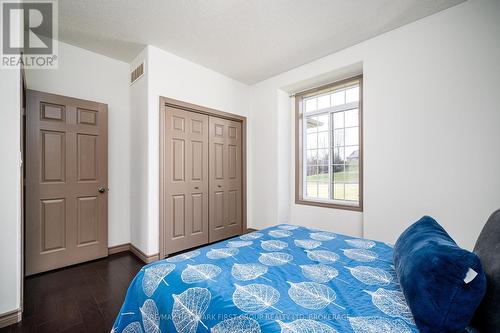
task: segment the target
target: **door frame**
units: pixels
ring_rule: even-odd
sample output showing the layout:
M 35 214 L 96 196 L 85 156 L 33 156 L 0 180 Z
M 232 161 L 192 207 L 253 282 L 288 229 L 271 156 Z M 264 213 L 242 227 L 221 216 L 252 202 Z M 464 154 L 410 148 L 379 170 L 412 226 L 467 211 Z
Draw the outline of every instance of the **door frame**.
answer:
M 167 107 L 171 107 L 183 110 L 234 121 L 239 122 L 242 124 L 242 210 L 242 232 L 245 232 L 247 228 L 247 172 L 246 168 L 247 154 L 246 146 L 247 124 L 247 117 L 230 113 L 182 101 L 162 96 L 160 96 L 159 101 L 159 183 L 159 260 L 165 258 L 166 254 L 166 250 L 164 246 L 164 231 L 165 233 L 164 218 L 166 217 L 165 208 L 163 204 L 164 200 L 165 159 L 163 145 L 165 134 L 165 129 L 161 126 L 164 122 L 164 119 Z

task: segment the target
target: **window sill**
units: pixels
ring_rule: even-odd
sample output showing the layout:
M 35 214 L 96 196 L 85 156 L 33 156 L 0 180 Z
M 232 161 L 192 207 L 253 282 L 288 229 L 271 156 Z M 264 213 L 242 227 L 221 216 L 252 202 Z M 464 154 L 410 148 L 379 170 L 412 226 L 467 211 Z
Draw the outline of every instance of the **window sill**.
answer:
M 362 204 L 356 205 L 352 205 L 333 203 L 329 202 L 319 201 L 299 199 L 298 198 L 295 200 L 295 204 L 304 205 L 314 206 L 326 208 L 338 209 L 345 210 L 362 212 L 363 210 Z

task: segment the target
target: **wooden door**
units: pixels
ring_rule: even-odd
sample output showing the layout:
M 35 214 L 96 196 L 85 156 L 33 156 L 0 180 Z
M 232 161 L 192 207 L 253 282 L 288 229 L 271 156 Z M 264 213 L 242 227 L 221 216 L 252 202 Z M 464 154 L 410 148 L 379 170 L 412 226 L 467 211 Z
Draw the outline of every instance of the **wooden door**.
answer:
M 29 275 L 106 256 L 108 252 L 107 235 L 108 230 L 107 219 L 107 105 L 99 103 L 40 92 L 27 90 L 26 192 L 26 274 Z
M 161 187 L 160 192 L 164 210 L 161 214 L 164 236 L 164 245 L 165 253 L 169 254 L 208 243 L 208 116 L 167 106 L 161 116 L 161 146 L 164 151 L 160 153 L 163 172 L 161 176 Z
M 241 124 L 242 123 L 210 116 L 209 123 L 209 150 L 210 158 L 209 163 L 210 183 L 209 212 L 210 242 L 212 242 L 231 237 L 242 233 L 242 129 Z

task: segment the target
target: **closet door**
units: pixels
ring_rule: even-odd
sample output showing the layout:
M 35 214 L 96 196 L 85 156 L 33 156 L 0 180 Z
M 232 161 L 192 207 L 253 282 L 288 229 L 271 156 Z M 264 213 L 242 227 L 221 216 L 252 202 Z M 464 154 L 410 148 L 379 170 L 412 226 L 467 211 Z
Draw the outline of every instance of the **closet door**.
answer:
M 210 242 L 216 241 L 241 234 L 242 230 L 242 177 L 241 173 L 242 167 L 242 136 L 241 123 L 224 119 L 214 117 L 210 117 L 209 122 L 209 145 L 210 149 L 209 176 L 210 189 L 209 204 L 209 227 L 210 231 L 209 238 Z
M 163 214 L 164 246 L 165 252 L 169 254 L 208 243 L 208 186 L 209 182 L 208 173 L 208 116 L 166 106 L 166 111 L 161 120 L 163 146 L 165 150 L 162 155 L 164 160 L 160 162 L 165 166 L 162 178 L 164 193 L 162 197 L 164 210 Z

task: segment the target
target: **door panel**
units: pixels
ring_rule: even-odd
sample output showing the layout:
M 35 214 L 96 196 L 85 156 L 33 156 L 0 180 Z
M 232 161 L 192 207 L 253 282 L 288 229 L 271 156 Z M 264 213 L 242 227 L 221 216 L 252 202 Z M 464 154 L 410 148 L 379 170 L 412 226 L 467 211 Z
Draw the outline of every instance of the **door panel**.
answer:
M 26 170 L 26 275 L 29 275 L 102 257 L 107 255 L 107 194 L 97 192 L 100 185 L 107 189 L 107 106 L 103 104 L 35 91 L 27 90 Z
M 77 124 L 95 125 L 97 124 L 97 120 L 98 116 L 96 111 L 92 110 L 80 109 L 81 108 L 77 109 Z
M 197 193 L 199 194 L 192 194 L 192 232 L 193 234 L 200 233 L 205 229 L 203 225 L 204 221 L 206 221 L 206 217 L 203 216 L 204 212 L 203 208 L 204 202 L 204 194 L 203 194 Z
M 213 220 L 211 221 L 212 223 L 212 230 L 216 230 L 220 229 L 224 227 L 224 192 L 222 191 L 216 191 L 213 196 L 211 201 L 210 202 L 214 204 L 212 205 L 211 206 L 210 211 L 212 212 Z
M 65 119 L 65 110 L 64 106 L 45 103 L 41 103 L 40 108 L 41 106 L 41 119 L 44 120 L 49 120 L 62 121 L 62 123 Z
M 186 236 L 185 229 L 186 220 L 185 219 L 185 197 L 182 193 L 181 195 L 173 195 L 172 197 L 173 203 L 172 207 L 173 225 L 173 232 L 172 236 L 175 238 L 182 238 Z
M 41 152 L 42 168 L 41 172 L 42 176 L 42 182 L 64 182 L 65 178 L 65 160 L 66 162 L 65 153 L 65 144 L 66 142 L 65 133 L 50 131 L 41 131 Z
M 237 212 L 238 208 L 238 196 L 239 194 L 237 190 L 231 190 L 229 191 L 228 192 L 228 202 L 227 206 L 228 220 L 228 225 L 230 226 L 234 225 L 238 223 L 238 216 Z
M 242 164 L 242 156 L 241 123 L 215 117 L 210 117 L 209 122 L 209 146 L 211 159 L 209 163 L 210 183 L 209 214 L 210 242 L 212 242 L 231 237 L 242 233 L 242 180 L 241 176 Z
M 194 180 L 200 181 L 202 179 L 202 175 L 204 167 L 204 163 L 206 163 L 207 162 L 203 160 L 204 155 L 204 151 L 203 142 L 199 141 L 192 141 L 191 144 L 192 154 L 191 175 L 191 179 Z
M 162 157 L 163 172 L 161 176 L 161 197 L 163 209 L 161 215 L 163 230 L 164 247 L 166 255 L 208 243 L 208 116 L 171 107 L 167 107 L 160 117 Z
M 184 175 L 185 165 L 185 148 L 184 150 L 185 143 L 184 139 L 172 139 L 172 157 L 171 155 L 173 165 L 172 166 L 173 174 L 171 179 L 175 182 L 184 182 L 185 180 Z
M 233 145 L 228 145 L 228 175 L 229 179 L 235 179 L 237 176 L 237 162 L 238 156 L 237 158 L 238 151 L 237 146 Z
M 52 199 L 50 200 L 41 200 L 42 209 L 41 224 L 41 231 L 42 241 L 41 252 L 51 251 L 64 249 L 66 245 L 65 230 L 66 210 L 65 199 Z
M 214 175 L 215 179 L 219 180 L 223 180 L 224 178 L 224 144 L 222 143 L 213 143 L 213 147 L 214 163 L 213 167 L 214 171 Z
M 78 229 L 77 246 L 83 246 L 88 245 L 94 243 L 98 241 L 98 199 L 97 195 L 92 197 L 81 197 L 77 199 L 78 204 L 77 205 L 77 217 Z
M 98 162 L 97 149 L 98 137 L 94 135 L 81 134 L 77 134 L 77 151 L 78 181 L 97 181 L 97 172 Z

